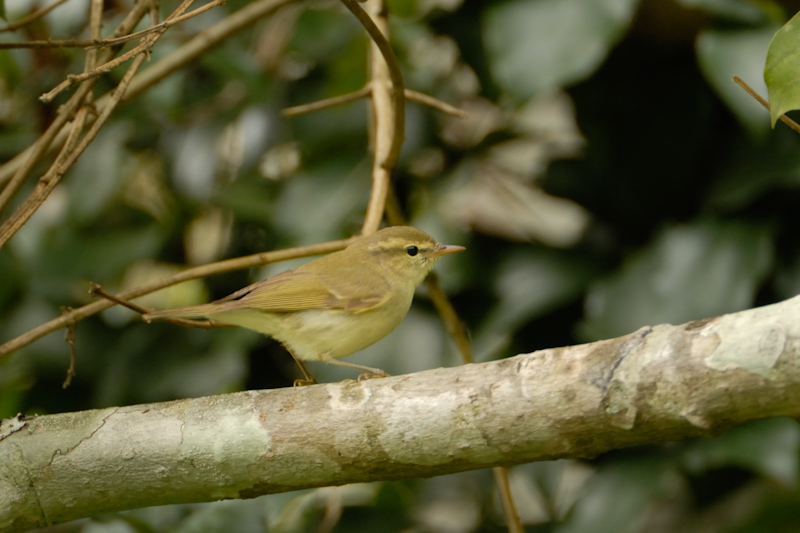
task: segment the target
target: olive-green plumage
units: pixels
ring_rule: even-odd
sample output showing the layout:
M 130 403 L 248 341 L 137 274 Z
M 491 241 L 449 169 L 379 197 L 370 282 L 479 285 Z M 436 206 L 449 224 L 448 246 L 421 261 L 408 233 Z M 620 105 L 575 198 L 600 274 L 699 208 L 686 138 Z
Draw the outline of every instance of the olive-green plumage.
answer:
M 426 233 L 412 227 L 388 227 L 366 237 L 360 238 L 348 247 L 246 287 L 220 300 L 207 304 L 153 312 L 143 316 L 146 321 L 165 318 L 206 318 L 219 323 L 248 328 L 268 335 L 283 343 L 296 359 L 307 361 L 322 361 L 356 368 L 384 376 L 381 370 L 336 360 L 361 350 L 383 338 L 401 322 L 409 310 L 416 287 L 422 282 L 440 256 L 463 250 L 464 247 L 441 245 Z

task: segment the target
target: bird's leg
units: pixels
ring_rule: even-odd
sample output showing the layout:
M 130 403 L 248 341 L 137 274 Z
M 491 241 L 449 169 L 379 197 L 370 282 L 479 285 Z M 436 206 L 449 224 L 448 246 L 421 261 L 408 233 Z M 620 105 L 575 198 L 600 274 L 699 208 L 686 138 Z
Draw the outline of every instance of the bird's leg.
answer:
M 313 385 L 318 383 L 308 370 L 304 364 L 299 358 L 295 356 L 291 349 L 285 345 L 284 346 L 304 375 L 304 379 L 297 379 L 293 381 L 293 387 Z
M 369 379 L 383 377 L 389 377 L 388 373 L 380 369 L 366 366 L 344 361 L 342 361 L 332 358 L 329 354 L 325 353 L 320 356 L 320 360 L 326 363 L 361 370 L 367 372 L 372 375 L 363 374 L 358 376 L 358 380 L 365 379 Z

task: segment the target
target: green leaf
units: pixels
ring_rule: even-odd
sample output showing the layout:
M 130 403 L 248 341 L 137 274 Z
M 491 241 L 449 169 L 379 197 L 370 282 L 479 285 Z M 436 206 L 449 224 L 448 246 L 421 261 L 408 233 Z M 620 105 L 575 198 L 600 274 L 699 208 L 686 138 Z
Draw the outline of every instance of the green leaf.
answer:
M 587 340 L 615 337 L 633 331 L 642 326 L 663 323 L 676 324 L 744 309 L 751 307 L 757 290 L 767 273 L 772 261 L 771 228 L 766 225 L 710 221 L 670 227 L 657 236 L 648 247 L 629 257 L 614 276 L 596 283 L 588 291 L 586 302 L 586 317 L 581 326 L 582 337 Z
M 490 6 L 485 14 L 483 35 L 493 75 L 498 84 L 524 101 L 538 92 L 576 82 L 588 76 L 603 62 L 612 46 L 622 37 L 630 25 L 639 0 L 513 0 Z
M 781 482 L 787 486 L 794 486 L 797 480 L 798 470 L 798 451 L 800 451 L 800 428 L 795 420 L 784 418 L 775 418 L 756 422 L 735 428 L 712 440 L 697 440 L 687 450 L 684 456 L 684 461 L 689 470 L 697 472 L 734 466 L 748 469 Z
M 735 76 L 739 76 L 758 92 L 764 95 L 766 87 L 761 80 L 764 58 L 775 28 L 768 27 L 759 29 L 733 30 L 708 30 L 701 32 L 697 39 L 696 52 L 699 65 L 704 76 L 716 92 L 750 134 L 758 137 L 764 136 L 769 130 L 767 114 L 764 108 L 731 79 Z
M 498 302 L 489 313 L 487 319 L 474 336 L 474 351 L 480 361 L 495 358 L 509 343 L 515 331 L 527 322 L 544 315 L 576 299 L 594 275 L 596 268 L 573 255 L 541 247 L 532 247 L 519 253 L 513 253 L 503 260 L 496 278 L 494 290 L 498 298 Z
M 774 126 L 781 115 L 791 110 L 800 109 L 800 86 L 797 82 L 800 77 L 800 13 L 798 13 L 776 33 L 769 45 L 764 73 L 764 77 L 769 91 L 771 125 Z
M 5 9 L 4 0 L 0 0 L 0 18 L 7 21 L 6 17 L 6 13 Z
M 746 208 L 754 204 L 769 194 L 783 194 L 795 190 L 800 184 L 800 152 L 797 148 L 797 134 L 788 128 L 782 128 L 775 131 L 759 143 L 754 143 L 743 134 L 739 134 L 733 141 L 728 149 L 731 155 L 718 167 L 718 173 L 708 194 L 708 206 L 714 209 L 722 209 L 729 212 Z
M 574 533 L 590 531 L 594 533 L 614 533 L 624 531 L 644 531 L 648 529 L 634 526 L 642 523 L 659 503 L 676 500 L 682 491 L 682 483 L 679 473 L 669 461 L 656 457 L 643 457 L 612 462 L 599 468 L 582 489 L 582 494 L 570 514 L 557 530 L 560 533 Z
M 768 1 L 755 2 L 750 0 L 677 0 L 676 3 L 686 10 L 685 13 L 702 11 L 718 20 L 732 23 L 758 25 L 767 20 L 783 20 L 782 11 L 778 4 Z

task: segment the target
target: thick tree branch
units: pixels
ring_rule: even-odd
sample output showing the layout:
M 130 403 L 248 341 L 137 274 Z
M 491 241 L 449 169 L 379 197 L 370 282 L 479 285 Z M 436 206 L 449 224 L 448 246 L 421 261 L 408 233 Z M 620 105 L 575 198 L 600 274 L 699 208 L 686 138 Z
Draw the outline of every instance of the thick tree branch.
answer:
M 362 382 L 351 381 L 302 388 L 245 392 L 213 397 L 3 421 L 0 434 L 0 531 L 21 531 L 105 512 L 155 505 L 248 497 L 309 487 L 445 474 L 465 470 L 559 458 L 591 457 L 615 448 L 708 435 L 757 418 L 800 415 L 800 296 L 779 304 L 681 325 L 647 326 L 629 335 L 585 345 L 544 350 L 504 360 Z

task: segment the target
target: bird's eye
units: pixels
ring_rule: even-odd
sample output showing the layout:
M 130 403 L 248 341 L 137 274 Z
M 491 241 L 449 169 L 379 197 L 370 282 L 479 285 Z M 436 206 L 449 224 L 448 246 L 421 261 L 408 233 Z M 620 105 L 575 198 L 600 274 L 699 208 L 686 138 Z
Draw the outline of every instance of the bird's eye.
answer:
M 406 247 L 406 251 L 409 256 L 416 256 L 419 252 L 419 250 L 417 246 L 410 246 Z

